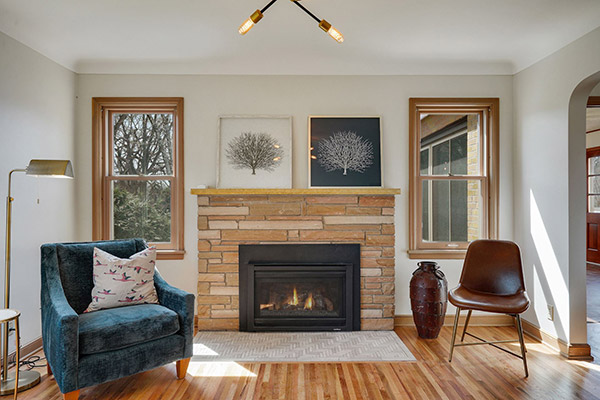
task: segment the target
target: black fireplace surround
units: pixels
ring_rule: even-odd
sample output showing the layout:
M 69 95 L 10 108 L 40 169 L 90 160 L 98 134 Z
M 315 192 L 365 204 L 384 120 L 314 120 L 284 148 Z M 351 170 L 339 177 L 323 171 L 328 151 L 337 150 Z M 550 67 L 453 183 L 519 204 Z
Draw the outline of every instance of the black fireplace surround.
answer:
M 360 244 L 297 244 L 291 245 L 266 244 L 262 245 L 239 245 L 240 331 L 256 332 L 261 331 L 347 331 L 360 330 Z

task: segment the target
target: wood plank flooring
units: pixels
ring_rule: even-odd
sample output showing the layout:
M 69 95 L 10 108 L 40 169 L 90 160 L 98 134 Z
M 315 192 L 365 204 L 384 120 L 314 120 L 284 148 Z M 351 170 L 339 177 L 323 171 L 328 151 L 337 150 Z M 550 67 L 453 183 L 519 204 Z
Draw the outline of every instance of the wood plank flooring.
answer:
M 157 400 L 216 399 L 456 399 L 600 399 L 600 364 L 565 360 L 543 345 L 527 339 L 530 376 L 524 379 L 522 361 L 489 346 L 471 346 L 456 348 L 452 364 L 447 362 L 451 328 L 445 326 L 437 340 L 420 340 L 413 327 L 396 328 L 397 333 L 416 357 L 417 362 L 381 363 L 292 363 L 218 363 L 191 363 L 185 380 L 176 380 L 175 363 L 157 369 L 93 387 L 81 390 L 80 400 Z M 41 384 L 19 395 L 20 400 L 58 400 L 62 398 L 54 379 L 46 375 L 45 368 L 39 368 L 43 375 Z M 516 330 L 509 327 L 473 327 L 470 331 L 485 338 L 502 340 L 516 337 Z M 518 344 L 511 345 L 513 350 L 518 350 Z

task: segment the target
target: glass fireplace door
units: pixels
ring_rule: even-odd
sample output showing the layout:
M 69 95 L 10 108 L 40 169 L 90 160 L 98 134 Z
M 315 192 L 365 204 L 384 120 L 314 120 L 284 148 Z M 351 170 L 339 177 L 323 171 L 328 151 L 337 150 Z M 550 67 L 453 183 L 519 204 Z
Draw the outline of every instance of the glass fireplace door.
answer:
M 289 326 L 298 328 L 305 327 L 307 331 L 319 326 L 340 327 L 345 326 L 350 305 L 347 298 L 349 281 L 346 266 L 254 266 L 253 309 L 253 319 L 256 326 L 270 326 L 275 330 Z

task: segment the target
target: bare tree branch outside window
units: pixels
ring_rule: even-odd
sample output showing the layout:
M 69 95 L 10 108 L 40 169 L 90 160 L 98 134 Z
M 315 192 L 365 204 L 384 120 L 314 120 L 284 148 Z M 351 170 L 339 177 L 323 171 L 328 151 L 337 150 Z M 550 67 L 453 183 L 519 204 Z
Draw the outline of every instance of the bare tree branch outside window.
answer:
M 114 114 L 113 138 L 114 142 L 114 170 L 116 174 L 123 175 L 173 175 L 173 114 L 155 114 L 125 113 L 123 114 Z
M 173 176 L 173 114 L 167 113 L 156 114 L 140 113 L 114 113 L 113 118 L 113 171 L 115 175 L 136 176 Z M 113 186 L 113 226 L 115 239 L 135 237 L 140 237 L 153 242 L 169 242 L 171 238 L 171 185 L 169 180 L 158 179 L 151 181 L 125 180 L 115 182 Z
M 227 144 L 227 148 L 225 154 L 229 163 L 235 169 L 248 169 L 252 171 L 252 175 L 256 175 L 256 170 L 260 169 L 271 172 L 280 165 L 283 157 L 283 149 L 276 139 L 272 136 L 266 133 L 259 133 L 245 132 L 234 138 Z
M 363 173 L 367 168 L 373 164 L 373 145 L 371 141 L 351 131 L 334 132 L 329 138 L 324 139 L 317 144 L 317 161 L 328 173 L 339 169 L 343 171 L 343 175 L 347 175 L 347 170 Z

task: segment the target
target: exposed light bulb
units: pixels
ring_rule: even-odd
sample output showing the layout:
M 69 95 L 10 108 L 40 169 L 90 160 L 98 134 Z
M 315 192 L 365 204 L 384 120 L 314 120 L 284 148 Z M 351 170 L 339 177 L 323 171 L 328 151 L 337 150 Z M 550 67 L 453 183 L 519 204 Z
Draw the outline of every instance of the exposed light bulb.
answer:
M 321 20 L 320 24 L 319 22 L 319 27 L 324 31 L 330 35 L 333 39 L 340 43 L 341 43 L 345 40 L 344 39 L 343 35 L 328 22 L 325 20 Z
M 248 18 L 240 27 L 239 29 L 239 33 L 242 35 L 246 34 L 255 24 L 254 23 L 251 19 L 252 18 Z
M 261 11 L 260 10 L 256 10 L 240 27 L 238 32 L 242 35 L 246 34 L 252 27 L 262 19 L 263 15 Z
M 343 36 L 338 30 L 333 27 L 331 27 L 328 31 L 327 33 L 335 40 L 340 43 L 341 43 L 344 41 L 344 37 Z

